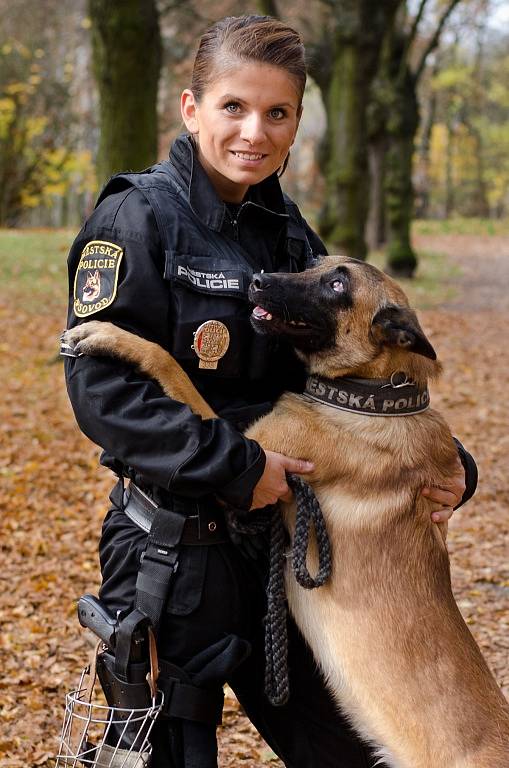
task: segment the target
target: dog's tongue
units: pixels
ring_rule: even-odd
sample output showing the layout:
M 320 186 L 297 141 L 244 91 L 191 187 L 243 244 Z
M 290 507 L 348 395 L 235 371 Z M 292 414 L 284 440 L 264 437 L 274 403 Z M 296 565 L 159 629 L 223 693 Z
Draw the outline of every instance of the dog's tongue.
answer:
M 272 319 L 272 315 L 266 310 L 259 306 L 256 306 L 253 310 L 253 315 L 258 319 L 265 319 L 269 320 Z

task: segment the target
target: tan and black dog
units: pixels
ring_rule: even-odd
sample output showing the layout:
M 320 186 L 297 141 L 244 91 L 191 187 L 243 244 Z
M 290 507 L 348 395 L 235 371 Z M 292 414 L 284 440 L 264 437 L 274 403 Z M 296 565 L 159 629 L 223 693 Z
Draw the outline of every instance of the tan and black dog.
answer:
M 341 257 L 327 257 L 316 267 L 302 273 L 255 275 L 249 292 L 255 307 L 251 321 L 259 332 L 283 335 L 291 341 L 311 376 L 304 394 L 284 393 L 271 413 L 253 424 L 246 433 L 267 449 L 314 462 L 316 470 L 304 478 L 312 484 L 325 518 L 333 550 L 333 574 L 328 584 L 311 592 L 300 587 L 289 571 L 286 578 L 290 609 L 324 673 L 332 693 L 359 733 L 378 746 L 380 755 L 392 768 L 509 768 L 509 709 L 453 599 L 444 527 L 430 522 L 430 502 L 419 493 L 422 486 L 443 481 L 453 472 L 457 454 L 449 428 L 438 412 L 427 408 L 427 381 L 440 373 L 440 365 L 399 285 L 369 264 Z M 168 395 L 187 404 L 206 419 L 215 416 L 177 363 L 159 347 L 107 323 L 89 322 L 68 332 L 65 340 L 83 353 L 114 355 L 131 362 L 160 383 Z M 286 524 L 292 535 L 295 513 L 292 503 L 283 505 Z

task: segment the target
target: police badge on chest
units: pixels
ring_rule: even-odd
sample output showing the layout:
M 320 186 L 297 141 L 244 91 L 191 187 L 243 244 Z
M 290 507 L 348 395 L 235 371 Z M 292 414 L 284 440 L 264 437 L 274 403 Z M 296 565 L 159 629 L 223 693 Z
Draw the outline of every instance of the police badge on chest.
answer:
M 200 325 L 194 333 L 194 343 L 191 347 L 199 358 L 199 368 L 204 369 L 217 369 L 219 360 L 223 357 L 228 349 L 230 341 L 230 337 L 228 329 L 222 322 L 215 320 L 208 320 Z

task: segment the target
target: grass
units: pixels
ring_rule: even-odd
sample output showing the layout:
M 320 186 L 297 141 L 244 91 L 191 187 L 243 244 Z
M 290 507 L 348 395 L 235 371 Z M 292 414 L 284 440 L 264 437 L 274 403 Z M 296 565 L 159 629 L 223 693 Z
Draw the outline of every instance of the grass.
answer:
M 418 220 L 413 223 L 412 232 L 417 235 L 442 235 L 446 234 L 477 235 L 491 236 L 496 235 L 509 235 L 509 220 L 479 219 L 481 218 L 458 218 L 443 220 Z
M 3 292 L 8 291 L 10 297 L 19 299 L 25 310 L 37 313 L 55 306 L 55 298 L 61 304 L 66 303 L 67 269 L 66 262 L 69 248 L 76 233 L 71 230 L 32 229 L 28 230 L 4 229 L 0 231 L 0 282 Z
M 443 254 L 429 251 L 419 251 L 418 256 L 418 268 L 414 279 L 399 278 L 397 281 L 408 296 L 411 305 L 418 309 L 428 309 L 436 307 L 454 299 L 457 294 L 455 286 L 455 279 L 461 275 L 461 270 L 456 266 L 451 264 Z M 369 254 L 368 261 L 383 270 L 385 265 L 385 253 L 381 251 L 376 251 Z
M 18 298 L 26 309 L 35 313 L 51 309 L 57 299 L 59 304 L 66 303 L 67 270 L 66 265 L 67 254 L 76 232 L 72 230 L 33 229 L 29 230 L 0 229 L 0 283 L 9 294 Z M 418 308 L 431 308 L 451 300 L 456 294 L 454 281 L 460 274 L 460 270 L 449 263 L 440 253 L 426 251 L 419 253 L 419 265 L 416 277 L 412 280 L 403 279 L 399 281 L 409 296 L 411 303 Z M 442 234 L 446 225 L 451 232 L 458 222 L 415 222 L 414 231 L 420 234 Z M 383 252 L 373 252 L 368 259 L 382 270 L 385 262 Z M 460 226 L 474 229 L 473 220 L 464 220 Z M 483 222 L 485 226 L 497 224 L 501 222 Z

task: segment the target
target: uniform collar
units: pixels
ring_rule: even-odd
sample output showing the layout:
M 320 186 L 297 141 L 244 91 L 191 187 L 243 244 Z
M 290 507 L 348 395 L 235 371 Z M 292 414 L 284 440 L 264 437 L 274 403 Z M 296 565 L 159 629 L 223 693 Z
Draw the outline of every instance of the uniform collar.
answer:
M 221 231 L 227 211 L 226 205 L 218 196 L 210 180 L 198 159 L 189 134 L 182 134 L 173 142 L 169 156 L 171 164 L 177 169 L 187 194 L 189 203 L 193 211 L 201 221 L 214 231 Z M 283 195 L 276 172 L 259 184 L 254 185 L 249 188 L 246 204 L 250 203 L 277 219 L 280 223 L 288 218 Z

